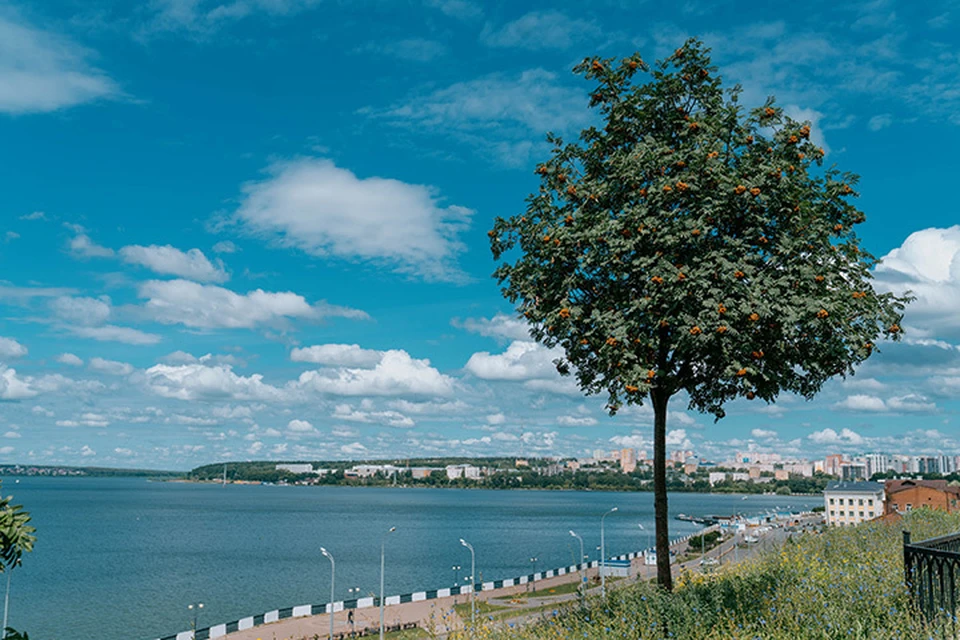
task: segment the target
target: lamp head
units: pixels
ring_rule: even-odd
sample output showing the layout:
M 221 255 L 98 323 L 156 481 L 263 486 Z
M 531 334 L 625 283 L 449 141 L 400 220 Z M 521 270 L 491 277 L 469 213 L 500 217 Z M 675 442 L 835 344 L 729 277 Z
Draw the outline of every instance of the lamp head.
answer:
M 326 547 L 321 547 L 320 550 L 322 554 L 323 555 L 329 557 L 330 554 L 329 553 L 325 548 Z
M 572 530 L 569 531 L 569 532 L 572 537 L 576 537 L 578 535 Z
M 610 511 L 611 513 L 616 512 L 618 511 L 618 507 L 613 507 Z
M 388 533 L 391 533 L 395 531 L 396 529 L 396 527 L 394 526 L 389 529 Z

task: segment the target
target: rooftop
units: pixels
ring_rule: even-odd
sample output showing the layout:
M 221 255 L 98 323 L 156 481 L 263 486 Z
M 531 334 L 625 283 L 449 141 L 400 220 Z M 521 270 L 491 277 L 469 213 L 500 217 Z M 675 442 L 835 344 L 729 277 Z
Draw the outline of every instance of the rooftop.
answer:
M 875 494 L 884 492 L 884 485 L 878 482 L 864 481 L 834 481 L 827 484 L 824 493 L 852 493 Z

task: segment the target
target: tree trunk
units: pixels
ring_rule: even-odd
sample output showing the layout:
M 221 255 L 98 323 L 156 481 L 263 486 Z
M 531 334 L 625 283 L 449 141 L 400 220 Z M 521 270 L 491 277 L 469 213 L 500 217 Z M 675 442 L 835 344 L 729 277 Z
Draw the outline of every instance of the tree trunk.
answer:
M 667 591 L 672 591 L 672 581 L 668 523 L 669 519 L 666 483 L 666 424 L 669 395 L 661 389 L 652 389 L 651 396 L 654 412 L 654 492 L 657 580 L 660 587 Z

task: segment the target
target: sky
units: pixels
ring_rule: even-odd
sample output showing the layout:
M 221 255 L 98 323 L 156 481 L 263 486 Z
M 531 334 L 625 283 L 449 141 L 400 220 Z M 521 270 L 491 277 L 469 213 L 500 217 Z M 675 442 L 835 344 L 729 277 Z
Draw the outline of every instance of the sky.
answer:
M 960 3 L 949 1 L 782 4 L 717 1 L 478 2 L 473 0 L 101 0 L 0 2 L 0 463 L 90 465 L 179 469 L 231 459 L 370 459 L 444 455 L 577 456 L 628 446 L 651 452 L 652 412 L 645 406 L 606 416 L 603 397 L 585 397 L 550 364 L 555 355 L 534 343 L 498 290 L 486 234 L 496 216 L 517 215 L 537 183 L 533 168 L 548 156 L 547 130 L 571 137 L 590 122 L 589 85 L 569 70 L 586 56 L 666 56 L 691 35 L 705 40 L 727 85 L 741 84 L 746 106 L 761 104 L 770 94 L 795 118 L 809 120 L 830 164 L 860 174 L 863 245 L 883 260 L 875 272 L 877 288 L 917 295 L 905 316 L 906 341 L 883 348 L 850 379 L 831 381 L 813 402 L 786 395 L 773 404 L 736 400 L 721 421 L 689 411 L 681 395 L 670 405 L 668 445 L 721 461 L 737 450 L 775 451 L 789 457 L 818 457 L 832 452 L 960 453 L 960 211 L 950 186 L 960 169 Z

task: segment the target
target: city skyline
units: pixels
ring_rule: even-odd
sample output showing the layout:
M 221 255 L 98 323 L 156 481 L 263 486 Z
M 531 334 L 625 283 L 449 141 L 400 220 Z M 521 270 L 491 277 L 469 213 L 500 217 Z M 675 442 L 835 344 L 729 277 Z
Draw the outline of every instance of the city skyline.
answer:
M 0 63 L 0 125 L 7 168 L 0 230 L 0 464 L 83 465 L 185 469 L 214 460 L 386 459 L 432 455 L 583 457 L 596 449 L 651 449 L 651 408 L 629 407 L 609 418 L 603 397 L 584 398 L 551 364 L 557 355 L 535 344 L 496 288 L 486 234 L 495 216 L 517 214 L 537 184 L 532 170 L 547 154 L 548 129 L 569 137 L 592 122 L 587 86 L 569 72 L 574 63 L 591 55 L 663 57 L 690 35 L 703 36 L 728 87 L 740 82 L 747 107 L 773 93 L 790 116 L 811 121 L 813 139 L 827 151 L 826 164 L 861 174 L 864 246 L 883 259 L 876 271 L 876 288 L 917 295 L 905 315 L 903 344 L 884 344 L 853 379 L 830 382 L 813 402 L 786 395 L 773 405 L 743 400 L 730 403 L 724 420 L 687 411 L 683 395 L 671 404 L 667 450 L 695 450 L 714 460 L 751 448 L 805 459 L 866 451 L 959 452 L 956 412 L 960 404 L 960 217 L 927 176 L 930 165 L 945 176 L 960 165 L 951 148 L 960 138 L 960 63 L 950 55 L 948 7 L 935 2 L 906 17 L 883 1 L 842 7 L 817 3 L 788 26 L 772 10 L 751 6 L 749 20 L 706 3 L 629 9 L 614 3 L 586 11 L 578 5 L 424 0 L 398 10 L 375 3 L 323 5 L 308 0 L 180 3 L 166 0 L 138 9 L 107 0 L 95 5 L 0 5 L 0 52 L 17 64 Z

